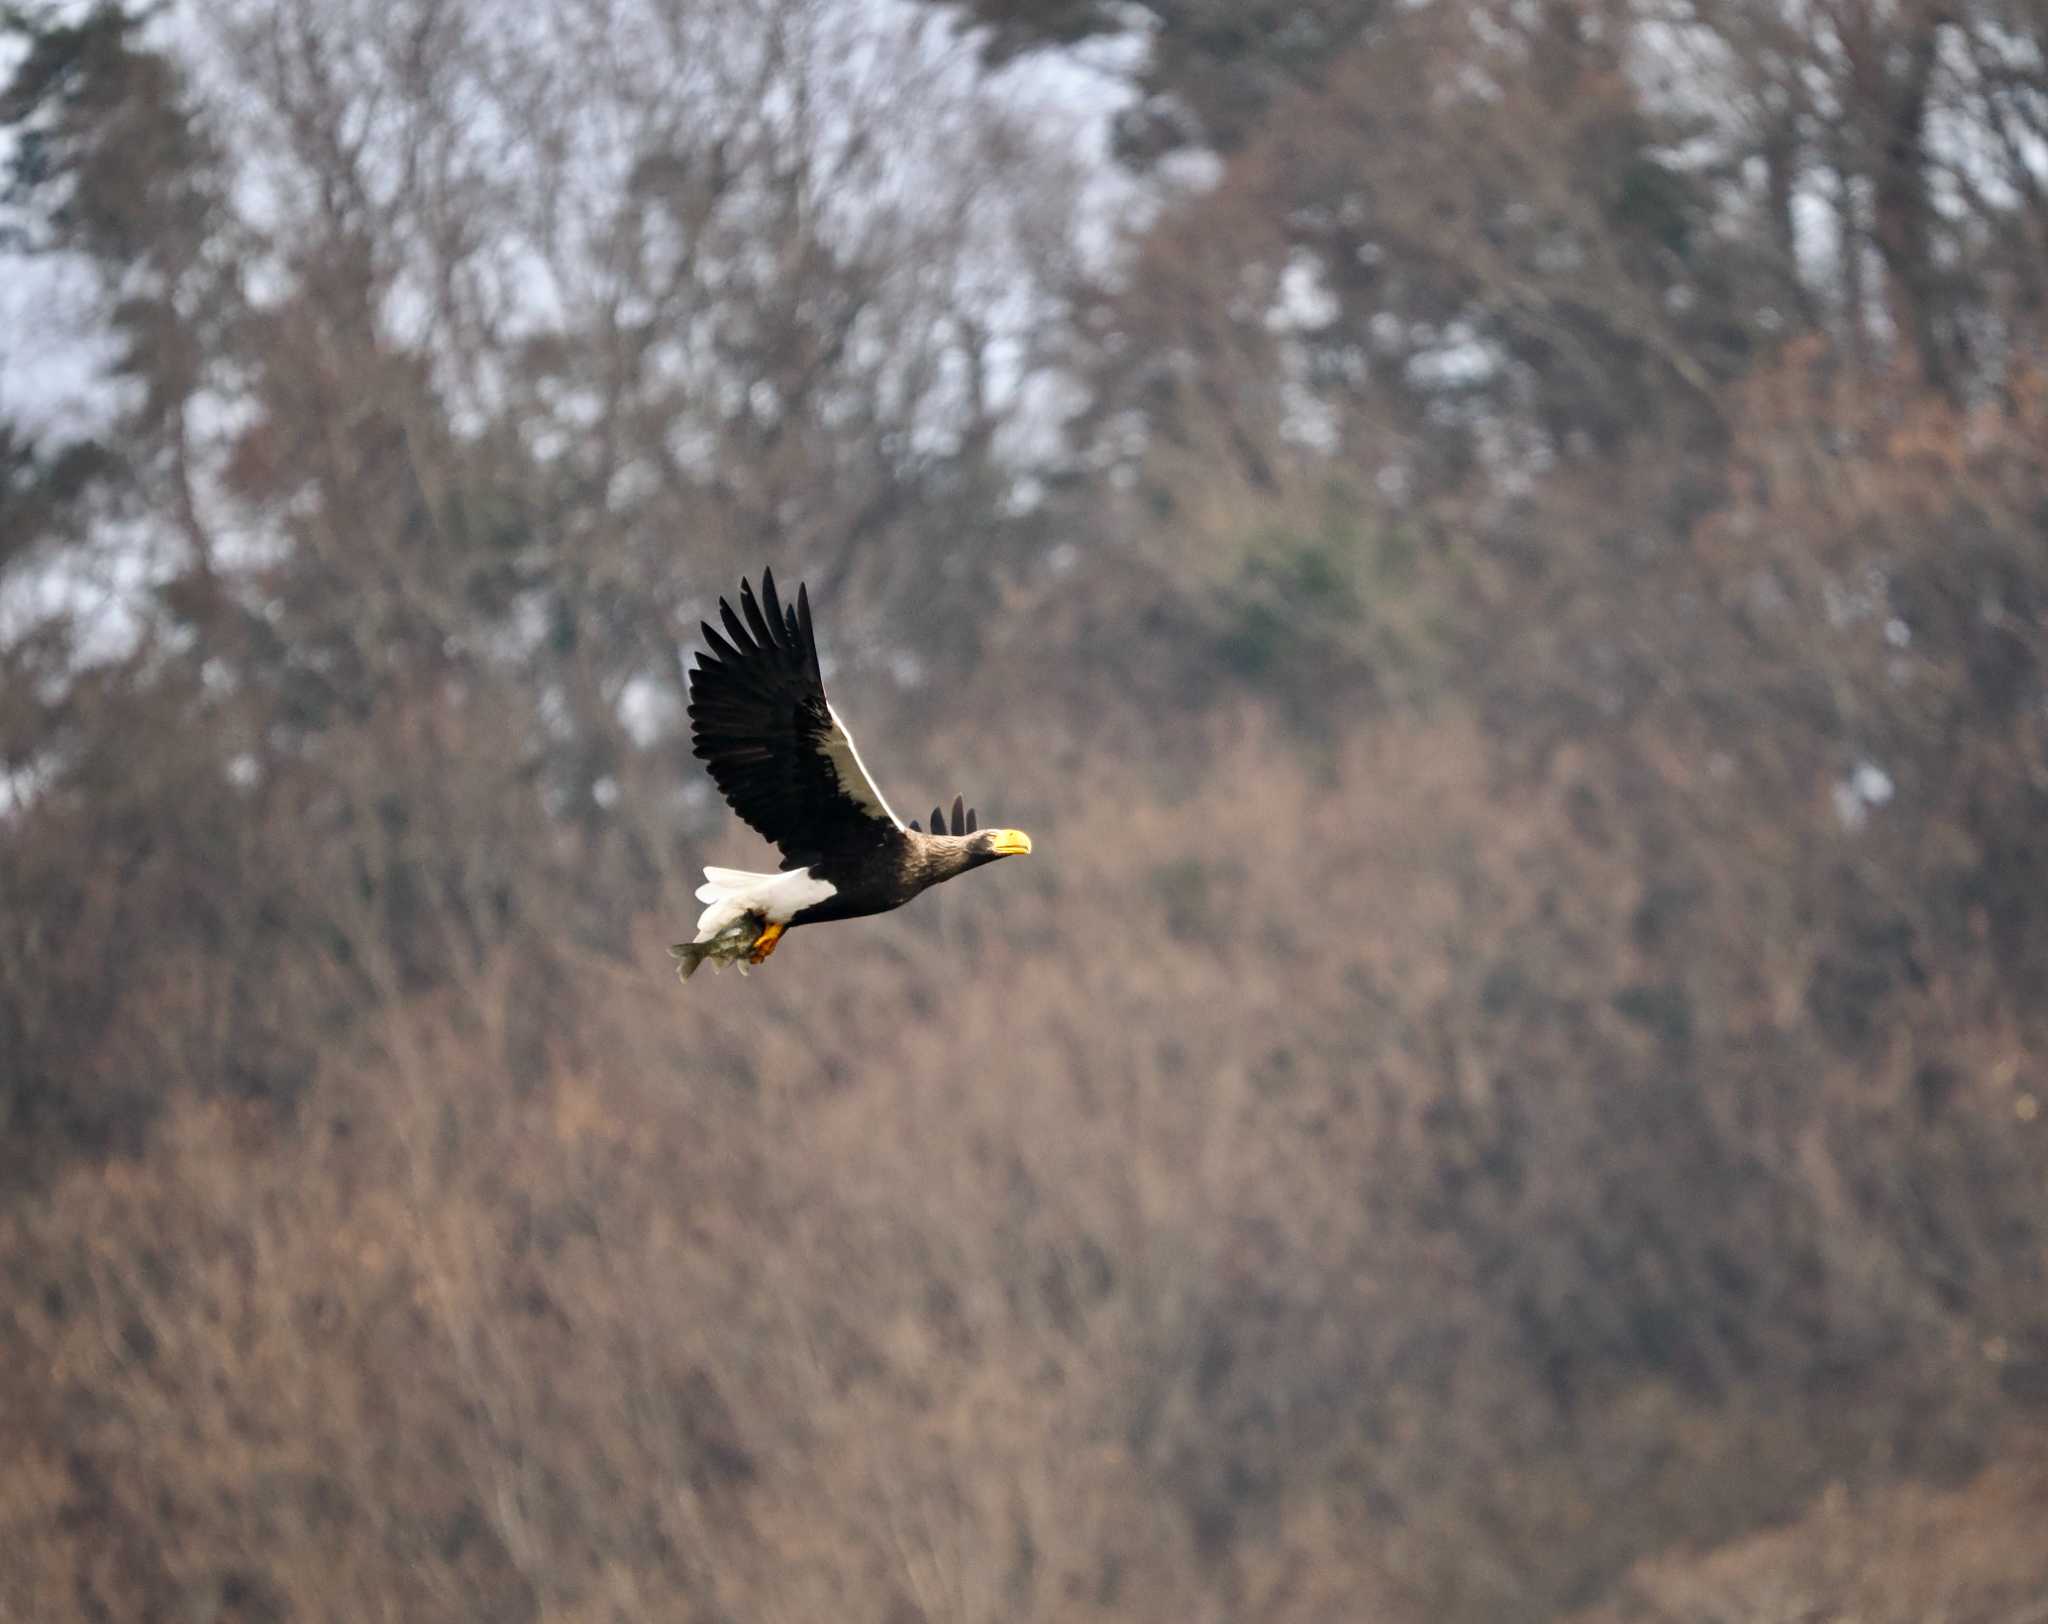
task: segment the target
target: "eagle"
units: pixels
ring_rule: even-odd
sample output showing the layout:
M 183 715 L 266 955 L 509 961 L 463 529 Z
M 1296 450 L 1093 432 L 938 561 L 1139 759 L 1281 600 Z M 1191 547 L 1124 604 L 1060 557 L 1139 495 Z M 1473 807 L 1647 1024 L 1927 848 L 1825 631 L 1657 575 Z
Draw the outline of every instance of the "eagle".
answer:
M 746 578 L 740 583 L 738 611 L 720 597 L 721 630 L 703 623 L 705 643 L 688 678 L 693 750 L 737 815 L 782 851 L 783 863 L 776 874 L 707 867 L 696 898 L 706 904 L 692 941 L 671 947 L 684 981 L 704 962 L 760 965 L 795 926 L 861 917 L 896 909 L 935 884 L 1005 857 L 1030 854 L 1033 843 L 1020 829 L 979 828 L 977 815 L 956 795 L 949 822 L 941 808 L 932 810 L 930 832 L 897 816 L 867 773 L 854 741 L 825 696 L 806 587 L 800 583 L 794 607 L 783 606 L 770 571 L 764 571 L 758 600 Z

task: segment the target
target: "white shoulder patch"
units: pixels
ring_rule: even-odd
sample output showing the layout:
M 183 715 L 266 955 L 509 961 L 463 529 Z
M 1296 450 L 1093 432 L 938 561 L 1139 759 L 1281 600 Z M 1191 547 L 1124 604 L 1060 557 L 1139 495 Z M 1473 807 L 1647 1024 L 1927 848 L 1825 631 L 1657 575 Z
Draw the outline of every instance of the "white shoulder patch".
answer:
M 825 751 L 842 792 L 872 814 L 885 818 L 899 831 L 906 827 L 886 801 L 866 771 L 850 733 L 828 702 L 827 709 L 833 724 L 833 732 L 825 743 Z

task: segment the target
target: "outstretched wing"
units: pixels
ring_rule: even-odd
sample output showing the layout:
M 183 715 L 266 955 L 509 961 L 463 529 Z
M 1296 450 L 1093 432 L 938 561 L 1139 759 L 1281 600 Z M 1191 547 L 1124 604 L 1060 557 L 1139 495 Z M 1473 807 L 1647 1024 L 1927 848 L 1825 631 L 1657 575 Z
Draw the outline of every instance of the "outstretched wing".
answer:
M 935 807 L 931 815 L 931 834 L 961 836 L 975 832 L 978 827 L 978 812 L 965 807 L 964 797 L 956 795 L 953 805 L 950 829 L 943 807 Z M 913 830 L 922 832 L 919 820 L 912 820 L 908 827 Z
M 700 652 L 689 679 L 693 748 L 738 816 L 783 850 L 786 868 L 810 862 L 825 852 L 871 845 L 900 834 L 905 827 L 867 776 L 853 742 L 826 700 L 805 588 L 792 609 L 781 606 L 771 572 L 764 572 L 760 602 L 747 581 L 741 582 L 739 614 L 721 597 L 719 607 L 724 633 L 704 624 L 708 652 Z

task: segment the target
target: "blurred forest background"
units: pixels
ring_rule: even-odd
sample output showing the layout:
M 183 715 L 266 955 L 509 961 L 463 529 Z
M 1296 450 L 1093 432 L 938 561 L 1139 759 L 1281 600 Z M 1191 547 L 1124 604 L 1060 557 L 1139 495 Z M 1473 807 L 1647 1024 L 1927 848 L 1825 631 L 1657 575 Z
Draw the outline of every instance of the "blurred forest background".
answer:
M 164 7 L 0 6 L 0 404 L 0 1618 L 11 1620 L 1723 1620 L 1998 1621 L 2048 1618 L 2048 1290 L 2048 11 L 2039 0 L 978 0 L 214 0 Z M 1039 849 L 891 917 L 800 935 L 759 975 L 674 982 L 699 864 L 761 858 L 687 754 L 682 673 L 706 606 L 764 563 L 811 586 L 837 702 L 898 805 L 967 794 Z

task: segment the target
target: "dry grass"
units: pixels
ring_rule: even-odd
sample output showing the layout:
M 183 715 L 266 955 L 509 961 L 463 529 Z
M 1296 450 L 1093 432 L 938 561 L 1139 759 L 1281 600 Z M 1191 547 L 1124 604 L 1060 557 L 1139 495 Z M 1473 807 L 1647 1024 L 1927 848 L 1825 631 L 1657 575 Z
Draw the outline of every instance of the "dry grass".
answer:
M 1707 1553 L 1677 1550 L 1639 1564 L 1620 1587 L 1616 1601 L 1578 1616 L 1583 1624 L 1733 1624 L 1996 1624 L 2037 1624 L 2048 1616 L 2048 1562 L 2039 1533 L 2048 1504 L 2048 1450 L 2037 1428 L 2013 1433 L 2004 1440 L 2000 1462 L 1956 1486 L 1909 1482 L 1862 1490 L 1834 1481 L 1799 1518 Z

